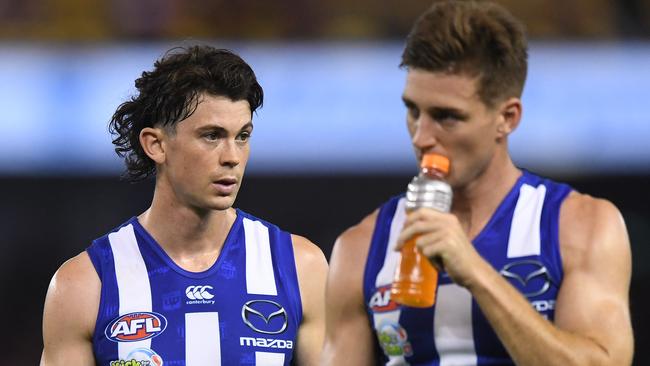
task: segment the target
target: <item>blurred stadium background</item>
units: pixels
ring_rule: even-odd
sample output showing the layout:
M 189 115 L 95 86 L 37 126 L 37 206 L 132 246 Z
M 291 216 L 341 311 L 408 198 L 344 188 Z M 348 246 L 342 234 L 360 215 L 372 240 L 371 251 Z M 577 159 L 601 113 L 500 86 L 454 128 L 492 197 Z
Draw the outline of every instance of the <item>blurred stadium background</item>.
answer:
M 80 252 L 95 238 L 149 206 L 153 186 L 151 182 L 132 185 L 119 180 L 122 164 L 114 155 L 106 125 L 114 109 L 134 91 L 133 81 L 171 46 L 203 42 L 235 50 L 252 64 L 266 93 L 265 104 L 254 119 L 256 125 L 249 171 L 236 206 L 319 243 L 328 257 L 336 235 L 392 195 L 402 191 L 415 170 L 399 98 L 405 73 L 397 68 L 403 40 L 416 16 L 432 2 L 428 0 L 397 1 L 343 0 L 139 0 L 0 0 L 0 234 L 0 312 L 6 316 L 1 337 L 0 365 L 35 365 L 40 357 L 42 305 L 50 277 L 64 260 Z M 631 301 L 636 338 L 636 365 L 650 364 L 650 316 L 646 281 L 650 280 L 650 120 L 648 111 L 650 76 L 650 0 L 499 0 L 526 23 L 531 40 L 529 78 L 524 95 L 524 122 L 510 140 L 513 154 L 519 165 L 570 183 L 583 192 L 610 199 L 622 210 L 631 236 L 634 262 Z

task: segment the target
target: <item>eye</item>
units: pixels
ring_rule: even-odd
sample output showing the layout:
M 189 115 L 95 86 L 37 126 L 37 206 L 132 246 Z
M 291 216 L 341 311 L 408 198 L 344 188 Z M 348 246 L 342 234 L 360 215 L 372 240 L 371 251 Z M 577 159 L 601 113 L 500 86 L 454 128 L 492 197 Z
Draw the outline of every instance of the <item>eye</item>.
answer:
M 251 132 L 247 131 L 243 131 L 237 136 L 237 140 L 243 142 L 247 142 L 251 137 Z
M 202 137 L 209 141 L 215 141 L 219 139 L 220 138 L 220 134 L 218 132 L 214 131 L 212 132 L 204 133 Z
M 437 111 L 432 116 L 434 120 L 443 125 L 451 126 L 456 124 L 461 121 L 466 120 L 463 116 L 457 113 L 450 111 Z
M 417 119 L 419 116 L 420 112 L 417 107 L 409 103 L 407 105 L 406 103 L 407 112 L 410 117 L 414 119 Z
M 411 117 L 415 119 L 419 118 L 419 114 L 420 114 L 419 110 L 416 108 L 409 108 L 408 112 L 411 116 Z

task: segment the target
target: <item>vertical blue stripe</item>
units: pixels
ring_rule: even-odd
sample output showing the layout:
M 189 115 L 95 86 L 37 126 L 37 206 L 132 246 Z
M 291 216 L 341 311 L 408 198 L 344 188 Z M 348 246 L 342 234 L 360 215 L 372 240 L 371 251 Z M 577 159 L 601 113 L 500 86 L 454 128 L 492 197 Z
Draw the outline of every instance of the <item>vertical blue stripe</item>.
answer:
M 402 311 L 400 315 L 400 324 L 408 331 L 410 329 L 420 329 L 429 326 L 430 331 L 426 332 L 412 332 L 408 333 L 408 339 L 413 348 L 413 355 L 405 358 L 412 365 L 414 365 L 428 362 L 433 359 L 438 360 L 439 356 L 435 347 L 433 328 L 434 322 L 434 311 L 430 308 L 412 308 L 402 307 Z
M 116 275 L 114 269 L 114 261 L 113 256 L 107 236 L 104 236 L 92 242 L 91 246 L 87 248 L 87 252 L 95 266 L 100 265 L 100 270 L 96 267 L 98 274 L 101 273 L 100 279 L 102 284 L 100 294 L 100 300 L 93 338 L 93 350 L 97 361 L 105 355 L 113 359 L 118 359 L 118 344 L 105 339 L 104 331 L 109 322 L 118 317 L 119 313 L 119 294 Z
M 273 226 L 269 226 L 269 236 L 271 249 L 276 275 L 275 279 L 277 288 L 279 293 L 285 292 L 293 310 L 290 315 L 294 318 L 294 323 L 299 324 L 302 317 L 302 303 L 300 293 L 298 277 L 294 255 L 294 250 L 292 241 L 289 233 L 278 230 Z

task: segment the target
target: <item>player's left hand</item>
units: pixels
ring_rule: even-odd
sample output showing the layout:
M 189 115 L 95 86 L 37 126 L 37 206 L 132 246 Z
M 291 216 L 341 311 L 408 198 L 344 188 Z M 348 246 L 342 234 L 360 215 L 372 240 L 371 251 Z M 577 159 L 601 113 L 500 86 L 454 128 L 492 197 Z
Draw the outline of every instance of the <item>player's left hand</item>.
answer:
M 446 271 L 453 281 L 462 286 L 467 286 L 477 274 L 475 270 L 483 266 L 475 265 L 484 261 L 474 248 L 464 231 L 458 219 L 455 215 L 426 208 L 420 208 L 408 214 L 401 233 L 398 238 L 396 250 L 400 250 L 406 241 L 417 235 L 416 245 L 427 258 L 438 268 Z

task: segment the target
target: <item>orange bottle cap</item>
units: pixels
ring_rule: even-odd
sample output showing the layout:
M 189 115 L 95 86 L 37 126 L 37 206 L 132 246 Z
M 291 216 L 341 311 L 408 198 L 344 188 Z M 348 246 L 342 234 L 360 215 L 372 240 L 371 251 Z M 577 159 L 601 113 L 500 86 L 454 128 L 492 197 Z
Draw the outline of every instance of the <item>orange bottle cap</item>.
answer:
M 450 160 L 445 156 L 434 153 L 428 153 L 430 154 L 425 154 L 422 158 L 420 166 L 421 168 L 434 169 L 441 171 L 445 174 L 449 173 L 450 164 Z

